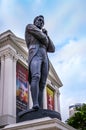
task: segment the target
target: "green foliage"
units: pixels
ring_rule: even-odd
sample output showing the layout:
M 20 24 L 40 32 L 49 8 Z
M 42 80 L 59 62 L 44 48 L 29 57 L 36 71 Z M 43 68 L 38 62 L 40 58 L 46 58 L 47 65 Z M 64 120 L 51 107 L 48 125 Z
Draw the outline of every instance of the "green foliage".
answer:
M 86 104 L 84 104 L 80 107 L 76 107 L 76 111 L 78 111 L 71 117 L 66 121 L 68 125 L 69 125 L 79 130 L 86 130 Z

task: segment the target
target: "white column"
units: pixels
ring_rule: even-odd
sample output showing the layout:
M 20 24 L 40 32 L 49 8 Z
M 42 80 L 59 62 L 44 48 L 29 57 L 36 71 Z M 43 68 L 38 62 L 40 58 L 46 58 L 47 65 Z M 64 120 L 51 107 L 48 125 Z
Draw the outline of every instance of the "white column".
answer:
M 13 107 L 13 60 L 10 54 L 6 54 L 8 55 L 5 55 L 5 64 L 4 68 L 5 66 L 4 71 L 4 93 L 3 98 L 4 96 L 3 101 L 3 114 L 6 115 L 4 114 L 13 115 L 13 109 L 12 111 Z
M 0 91 L 0 115 L 4 114 L 3 113 L 3 99 L 4 87 L 4 56 L 1 56 L 1 78 Z
M 43 108 L 46 109 L 47 109 L 47 91 L 45 86 L 43 96 Z M 47 86 L 47 85 L 46 84 L 46 86 Z
M 59 88 L 55 87 L 54 102 L 55 104 L 54 103 L 55 111 L 56 111 L 60 113 L 60 95 Z
M 28 82 L 28 86 L 29 87 L 28 91 L 29 89 L 28 93 L 29 103 L 29 109 L 31 109 L 33 105 L 31 94 L 30 86 L 31 87 Z
M 57 91 L 55 91 L 54 94 L 54 107 L 55 111 L 58 111 L 57 104 L 58 106 L 57 97 Z
M 9 47 L 10 48 L 5 48 L 5 51 L 4 48 L 1 52 L 1 79 L 0 94 L 0 125 L 4 125 L 12 123 L 15 123 L 16 119 L 16 99 L 15 101 L 16 95 L 16 90 L 15 92 L 16 84 L 16 61 L 15 63 L 13 59 L 16 54 L 15 50 L 13 50 L 13 49 Z
M 14 56 L 13 61 L 13 100 L 12 104 L 13 106 L 13 112 L 12 112 L 15 118 L 16 116 L 16 63 L 18 58 L 16 57 L 18 56 Z
M 59 114 L 60 112 L 60 93 L 58 89 L 57 96 L 57 106 L 59 107 L 57 107 Z

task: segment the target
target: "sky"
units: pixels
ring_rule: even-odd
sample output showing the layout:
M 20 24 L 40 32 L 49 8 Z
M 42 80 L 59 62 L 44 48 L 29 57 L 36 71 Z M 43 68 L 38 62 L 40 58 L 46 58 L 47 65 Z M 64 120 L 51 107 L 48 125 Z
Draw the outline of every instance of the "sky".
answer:
M 63 85 L 60 89 L 60 103 L 62 119 L 64 121 L 69 118 L 69 106 L 76 103 L 86 103 L 86 0 L 34 0 L 0 0 L 0 33 L 2 33 L 7 30 L 9 29 L 17 36 L 24 39 L 24 34 L 26 25 L 29 23 L 33 23 L 33 19 L 37 16 L 41 14 L 45 17 L 45 27 L 48 31 L 48 34 L 52 40 L 54 44 L 56 49 L 55 53 L 53 53 L 49 54 L 49 58 L 59 77 L 63 84 Z

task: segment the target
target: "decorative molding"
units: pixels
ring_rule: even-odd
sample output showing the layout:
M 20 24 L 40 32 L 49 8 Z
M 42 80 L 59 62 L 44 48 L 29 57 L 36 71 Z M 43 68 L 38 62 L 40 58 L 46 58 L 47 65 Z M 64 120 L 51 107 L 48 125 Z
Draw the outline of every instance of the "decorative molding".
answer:
M 5 58 L 5 56 L 4 55 L 0 55 L 1 62 L 4 62 Z
M 18 53 L 18 57 L 22 57 L 20 58 L 22 59 L 26 62 L 27 62 L 28 54 L 26 50 L 24 49 L 26 45 L 25 42 L 25 40 L 20 38 L 19 38 L 15 35 L 9 30 L 5 32 L 0 35 L 0 48 L 2 48 L 8 45 L 10 45 L 14 50 L 15 48 L 17 55 Z
M 11 48 L 13 47 L 8 46 L 10 47 L 6 46 L 8 47 L 2 48 L 2 50 L 0 50 L 0 57 L 4 59 L 5 57 L 5 59 L 8 58 L 12 58 L 12 60 L 15 56 L 16 58 L 16 52 Z
M 19 52 L 17 52 L 18 59 L 19 59 L 25 63 L 27 65 L 28 65 L 28 61 L 26 57 Z

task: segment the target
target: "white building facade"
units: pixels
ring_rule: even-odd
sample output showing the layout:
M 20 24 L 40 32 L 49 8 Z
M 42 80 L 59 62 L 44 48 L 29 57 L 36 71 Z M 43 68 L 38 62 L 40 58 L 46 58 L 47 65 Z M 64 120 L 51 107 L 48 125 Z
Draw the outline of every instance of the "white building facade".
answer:
M 28 57 L 28 51 L 25 49 L 27 48 L 24 40 L 16 36 L 9 30 L 0 35 L 0 126 L 1 126 L 14 123 L 16 122 L 16 118 L 19 111 L 20 113 L 20 111 L 32 108 L 32 102 L 30 90 L 30 87 L 28 83 L 28 65 L 27 61 Z M 43 104 L 43 108 L 45 109 L 49 109 L 54 110 L 60 113 L 60 93 L 59 89 L 62 85 L 62 83 L 59 78 L 54 69 L 51 63 L 50 62 L 50 67 L 49 74 L 47 79 L 46 86 L 44 92 L 43 100 L 44 100 Z

